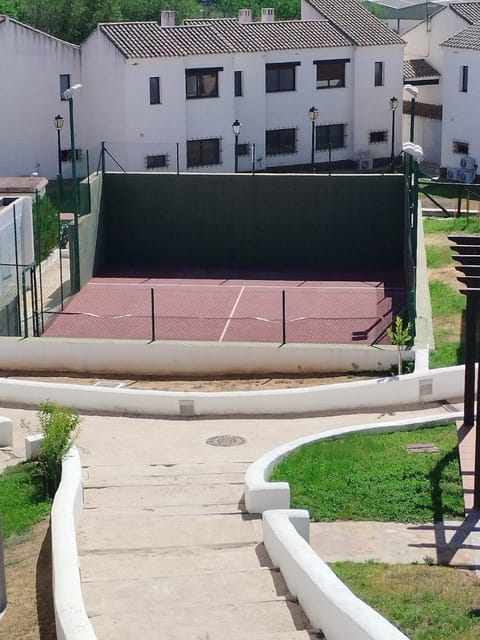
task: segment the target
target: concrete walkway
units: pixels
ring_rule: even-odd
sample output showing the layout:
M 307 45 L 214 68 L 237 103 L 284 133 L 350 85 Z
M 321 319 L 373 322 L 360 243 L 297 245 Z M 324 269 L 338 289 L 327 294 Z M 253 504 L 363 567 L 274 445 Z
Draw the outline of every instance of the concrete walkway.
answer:
M 369 413 L 290 419 L 168 420 L 86 415 L 79 439 L 85 482 L 85 509 L 79 524 L 79 545 L 82 585 L 86 607 L 99 640 L 123 639 L 202 640 L 291 640 L 322 637 L 308 623 L 300 607 L 291 599 L 279 572 L 273 569 L 262 545 L 261 518 L 244 513 L 243 478 L 248 465 L 265 452 L 286 441 L 336 427 L 439 413 L 443 409 L 437 405 L 389 414 Z M 376 523 L 326 523 L 312 526 L 312 545 L 327 562 L 337 559 L 363 560 L 373 558 L 390 562 L 423 561 L 426 556 L 436 558 L 437 543 L 443 538 L 464 545 L 456 564 L 474 566 L 476 545 L 458 522 L 443 528 L 443 533 L 430 526 L 395 525 Z M 17 427 L 21 420 L 35 422 L 34 412 L 6 408 L 2 414 L 15 420 L 17 450 L 24 433 Z M 246 442 L 237 446 L 211 446 L 206 439 L 219 435 L 239 436 Z

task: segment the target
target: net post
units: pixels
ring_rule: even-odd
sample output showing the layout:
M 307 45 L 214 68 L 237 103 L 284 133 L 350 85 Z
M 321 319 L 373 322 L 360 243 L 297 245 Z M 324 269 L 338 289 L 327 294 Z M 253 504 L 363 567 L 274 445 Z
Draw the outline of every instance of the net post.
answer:
M 151 342 L 154 342 L 156 333 L 155 326 L 155 293 L 154 288 L 151 288 L 151 331 L 152 329 L 151 336 Z
M 286 291 L 282 289 L 282 343 L 281 347 L 282 346 L 286 344 Z

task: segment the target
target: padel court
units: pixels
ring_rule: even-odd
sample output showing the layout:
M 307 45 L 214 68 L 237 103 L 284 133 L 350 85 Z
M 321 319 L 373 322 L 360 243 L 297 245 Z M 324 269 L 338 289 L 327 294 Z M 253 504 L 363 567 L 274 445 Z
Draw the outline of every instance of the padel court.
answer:
M 388 341 L 386 330 L 396 315 L 405 311 L 409 286 L 402 176 L 186 175 L 105 174 L 92 267 L 93 275 L 50 324 L 43 335 L 51 337 L 238 342 L 369 344 Z

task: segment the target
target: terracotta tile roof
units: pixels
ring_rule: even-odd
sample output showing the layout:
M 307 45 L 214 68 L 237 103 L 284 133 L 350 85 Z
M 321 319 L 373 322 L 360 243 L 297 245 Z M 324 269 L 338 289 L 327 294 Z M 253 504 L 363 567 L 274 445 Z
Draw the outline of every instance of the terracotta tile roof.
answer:
M 180 26 L 163 27 L 157 22 L 100 23 L 99 29 L 121 52 L 126 58 L 146 58 L 183 56 L 199 54 L 234 53 L 280 50 L 352 46 L 351 40 L 327 20 L 305 21 L 301 20 L 265 23 L 260 22 L 241 24 L 235 19 L 215 19 L 207 20 L 189 21 Z
M 441 44 L 441 46 L 455 48 L 467 49 L 480 51 L 480 22 L 476 22 L 462 31 L 449 38 Z
M 442 114 L 443 110 L 442 105 L 431 104 L 419 102 L 416 102 L 415 116 L 438 120 L 442 120 Z M 411 113 L 411 100 L 403 100 L 403 114 L 407 115 Z
M 414 59 L 410 60 L 405 60 L 403 67 L 403 74 L 404 80 L 408 80 L 416 78 L 435 77 L 440 77 L 441 74 L 435 69 L 424 59 Z
M 307 0 L 308 3 L 351 39 L 352 43 L 358 46 L 401 44 L 404 42 L 401 37 L 380 20 L 359 4 L 358 0 Z
M 480 20 L 480 2 L 451 2 L 448 7 L 471 24 L 475 22 Z

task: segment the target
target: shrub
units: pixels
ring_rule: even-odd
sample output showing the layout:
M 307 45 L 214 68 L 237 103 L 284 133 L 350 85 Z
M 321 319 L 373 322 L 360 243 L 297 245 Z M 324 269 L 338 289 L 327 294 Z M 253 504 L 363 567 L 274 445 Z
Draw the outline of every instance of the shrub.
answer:
M 53 250 L 59 243 L 59 215 L 53 204 L 48 196 L 44 196 L 34 201 L 33 212 L 33 224 L 35 240 L 34 245 L 35 255 L 35 259 L 38 264 L 49 256 Z
M 39 463 L 39 470 L 44 480 L 48 494 L 53 498 L 61 479 L 61 468 L 62 460 L 73 444 L 78 433 L 79 427 L 82 419 L 75 408 L 61 407 L 51 402 L 45 402 L 40 405 L 39 418 L 40 424 L 44 437 L 41 443 Z

